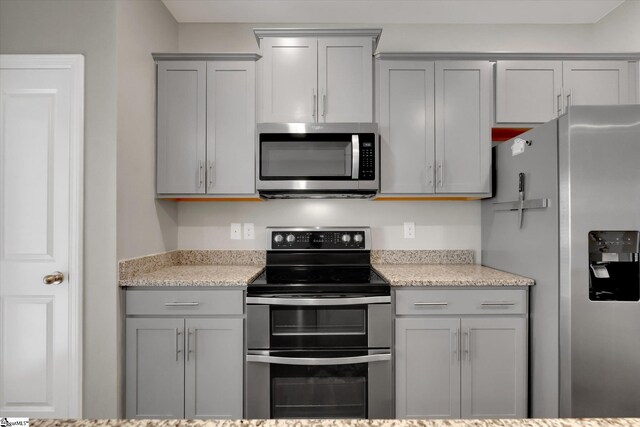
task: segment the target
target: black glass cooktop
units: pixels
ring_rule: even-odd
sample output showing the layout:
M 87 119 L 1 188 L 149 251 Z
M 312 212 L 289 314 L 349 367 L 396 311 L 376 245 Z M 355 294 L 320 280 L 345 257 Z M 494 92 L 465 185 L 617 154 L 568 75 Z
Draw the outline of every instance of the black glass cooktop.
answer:
M 390 285 L 369 266 L 267 266 L 260 276 L 248 285 L 248 295 L 259 293 L 296 293 L 349 294 L 353 293 L 371 295 L 390 295 Z

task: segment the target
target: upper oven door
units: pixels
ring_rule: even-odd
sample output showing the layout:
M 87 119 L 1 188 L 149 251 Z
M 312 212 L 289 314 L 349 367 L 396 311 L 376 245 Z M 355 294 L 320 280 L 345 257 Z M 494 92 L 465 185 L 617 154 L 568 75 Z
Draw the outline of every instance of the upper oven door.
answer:
M 376 133 L 348 132 L 342 127 L 299 124 L 303 128 L 296 130 L 295 124 L 269 124 L 258 126 L 256 173 L 258 190 L 348 190 L 377 189 L 376 154 Z
M 390 296 L 384 296 L 349 298 L 295 297 L 282 296 L 278 297 L 247 297 L 247 348 L 255 349 L 366 348 L 391 347 L 391 311 Z

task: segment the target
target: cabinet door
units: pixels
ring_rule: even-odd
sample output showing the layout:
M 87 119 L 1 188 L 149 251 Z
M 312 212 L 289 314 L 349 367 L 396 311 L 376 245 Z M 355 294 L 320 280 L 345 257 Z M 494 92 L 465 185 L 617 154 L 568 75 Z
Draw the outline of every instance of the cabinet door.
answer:
M 610 105 L 627 104 L 629 100 L 628 61 L 564 61 L 563 66 L 563 86 L 566 106 L 573 105 Z
M 126 418 L 180 419 L 184 417 L 184 373 L 183 342 L 184 320 L 171 318 L 127 318 L 126 326 Z
M 207 194 L 255 194 L 255 63 L 246 61 L 207 62 Z
M 261 113 L 260 122 L 317 122 L 317 38 L 267 38 L 261 41 L 263 57 L 261 61 L 262 72 L 261 91 Z
M 451 61 L 447 62 L 435 62 L 435 85 L 436 135 L 436 193 L 485 193 L 490 191 L 491 136 L 490 127 L 490 110 L 491 63 L 482 61 Z
M 186 319 L 187 336 L 186 342 L 185 416 L 189 419 L 216 418 L 241 419 L 243 414 L 242 410 L 243 404 L 243 319 L 202 318 L 198 319 Z
M 379 129 L 381 141 L 381 194 L 421 194 L 434 193 L 434 62 L 408 61 L 380 61 L 379 114 Z
M 466 318 L 461 321 L 462 337 L 462 418 L 526 418 L 527 393 L 527 361 L 526 319 L 515 318 Z
M 562 114 L 562 61 L 498 61 L 496 65 L 496 123 L 544 123 Z
M 459 318 L 418 318 L 406 319 L 396 319 L 396 342 L 395 346 L 396 368 L 396 418 L 460 418 L 460 397 Z
M 373 50 L 371 38 L 347 37 L 349 38 L 338 38 L 318 39 L 318 75 L 319 121 L 326 122 L 373 122 L 373 103 L 372 98 L 373 84 L 372 80 Z
M 206 104 L 206 63 L 198 61 L 163 61 L 158 63 L 157 92 L 157 190 L 158 194 L 196 194 L 205 192 L 204 178 L 205 158 Z

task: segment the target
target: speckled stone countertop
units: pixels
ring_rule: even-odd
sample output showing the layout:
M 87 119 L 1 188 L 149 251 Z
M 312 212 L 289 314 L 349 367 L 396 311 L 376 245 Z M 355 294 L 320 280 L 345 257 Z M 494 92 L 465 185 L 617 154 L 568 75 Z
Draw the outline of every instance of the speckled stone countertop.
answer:
M 119 266 L 119 286 L 124 287 L 188 286 L 241 286 L 253 279 L 263 270 L 265 261 L 265 251 L 233 250 L 226 251 L 218 250 L 179 250 L 160 254 L 120 261 Z
M 640 426 L 640 418 L 608 418 L 604 419 L 499 419 L 479 420 L 475 419 L 465 420 L 297 420 L 293 419 L 281 420 L 56 420 L 34 419 L 30 420 L 30 427 L 114 427 L 118 426 L 127 427 L 636 427 Z
M 493 286 L 497 287 L 514 286 L 534 286 L 534 280 L 475 264 L 442 264 L 438 265 L 432 264 L 374 264 L 373 267 L 394 287 L 413 286 L 434 287 L 441 286 L 484 287 Z
M 176 266 L 164 267 L 154 271 L 136 276 L 130 279 L 120 280 L 120 286 L 125 287 L 138 287 L 145 286 L 149 287 L 162 286 L 241 286 L 245 285 L 259 275 L 264 266 L 254 265 L 178 265 Z

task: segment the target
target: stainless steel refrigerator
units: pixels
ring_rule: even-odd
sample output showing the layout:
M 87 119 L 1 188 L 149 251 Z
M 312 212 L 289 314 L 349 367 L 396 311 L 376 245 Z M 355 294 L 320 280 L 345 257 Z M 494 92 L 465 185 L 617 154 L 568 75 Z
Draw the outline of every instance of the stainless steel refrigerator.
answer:
M 640 228 L 640 105 L 627 106 L 574 106 L 561 117 L 494 147 L 494 197 L 482 201 L 482 264 L 532 278 L 537 282 L 530 290 L 530 337 L 529 416 L 534 417 L 640 417 L 640 273 L 638 232 Z

